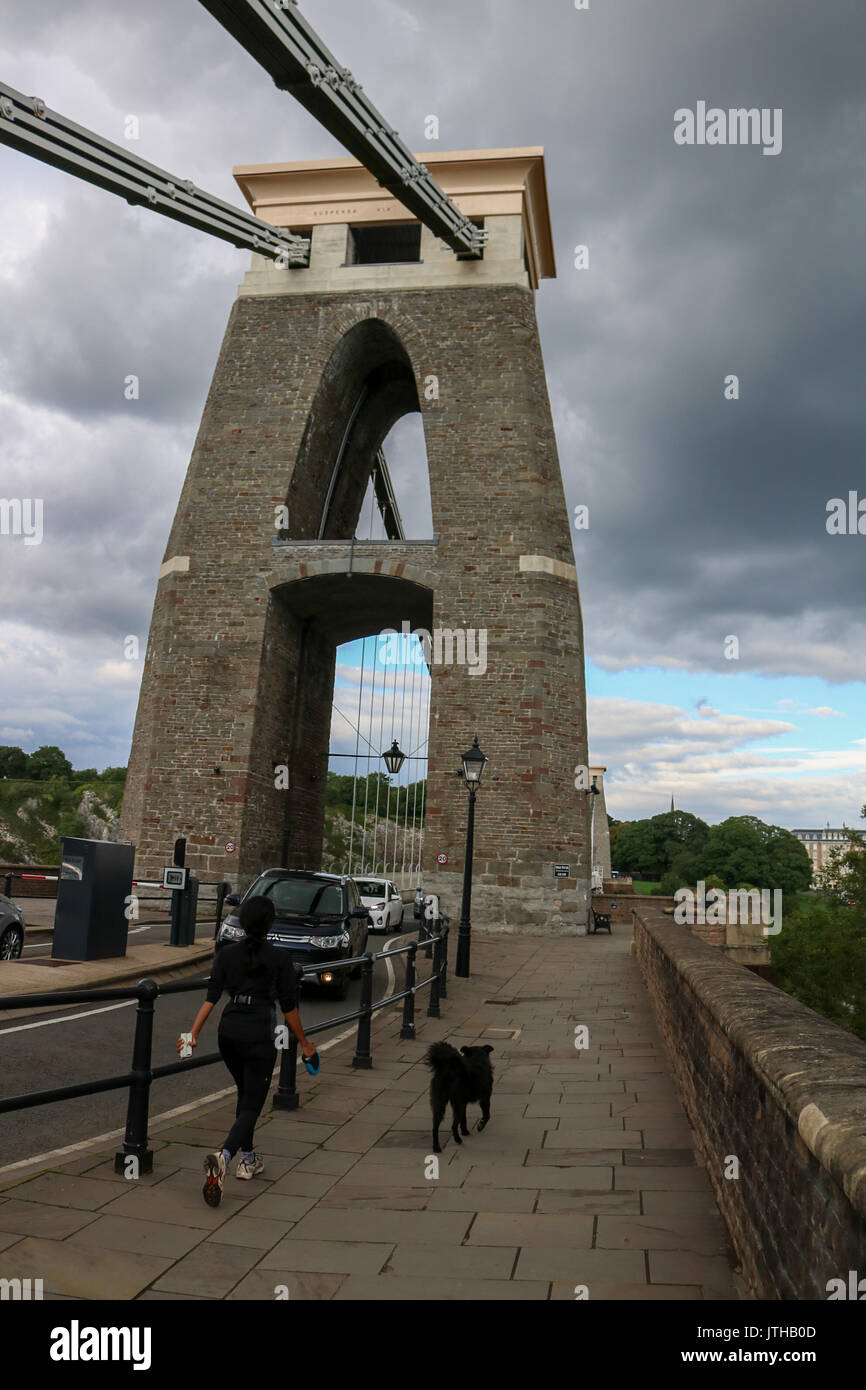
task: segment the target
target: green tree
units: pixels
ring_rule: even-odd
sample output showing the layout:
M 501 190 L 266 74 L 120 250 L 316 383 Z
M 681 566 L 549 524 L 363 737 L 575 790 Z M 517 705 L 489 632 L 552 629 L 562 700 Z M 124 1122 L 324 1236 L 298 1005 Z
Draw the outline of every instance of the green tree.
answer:
M 763 889 L 781 889 L 784 894 L 803 892 L 810 886 L 812 874 L 811 863 L 804 845 L 790 832 L 782 828 L 766 824 L 754 816 L 731 817 L 711 828 L 705 844 L 695 857 L 693 868 L 695 881 L 717 875 L 728 890 L 746 881 Z
M 685 850 L 696 852 L 705 842 L 709 833 L 707 824 L 688 812 L 673 811 L 643 820 L 626 823 L 619 828 L 612 851 L 612 867 L 621 872 L 631 873 L 633 877 L 661 881 L 675 860 Z
M 73 770 L 71 763 L 60 748 L 56 746 L 42 746 L 28 757 L 26 774 L 31 780 L 46 781 L 55 777 L 70 779 Z
M 105 767 L 100 775 L 104 779 L 108 781 L 121 781 L 125 782 L 127 774 L 127 767 Z
M 831 1021 L 866 1041 L 866 914 L 862 901 L 851 908 L 835 899 L 802 899 L 794 909 L 784 913 L 781 932 L 770 940 L 771 960 L 779 987 Z
M 28 755 L 20 748 L 15 746 L 0 746 L 0 778 L 19 779 L 25 778 L 27 774 Z
M 849 843 L 833 848 L 819 876 L 819 884 L 823 892 L 834 900 L 847 903 L 851 901 L 860 906 L 866 906 L 866 833 L 845 826 Z M 861 808 L 861 818 L 866 818 L 866 803 Z

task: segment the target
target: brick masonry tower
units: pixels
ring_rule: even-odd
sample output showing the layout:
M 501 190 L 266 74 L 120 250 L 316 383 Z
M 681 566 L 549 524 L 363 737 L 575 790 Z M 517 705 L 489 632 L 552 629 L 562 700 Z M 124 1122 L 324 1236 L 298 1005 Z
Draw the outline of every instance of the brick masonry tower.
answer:
M 514 149 L 424 156 L 438 183 L 489 235 L 482 260 L 459 260 L 351 158 L 239 168 L 234 175 L 257 215 L 312 237 L 309 267 L 283 269 L 256 255 L 233 307 L 158 580 L 120 828 L 137 849 L 136 875 L 147 878 L 161 869 L 176 835 L 188 836 L 187 863 L 203 880 L 247 883 L 263 866 L 318 866 L 320 861 L 336 646 L 390 627 L 487 631 L 487 671 L 460 664 L 433 664 L 423 880 L 455 922 L 459 915 L 468 797 L 454 772 L 475 734 L 490 760 L 477 800 L 472 922 L 491 930 L 584 931 L 590 870 L 587 797 L 574 786 L 575 766 L 587 764 L 583 637 L 576 571 L 535 315 L 534 293 L 541 278 L 555 275 L 542 150 Z M 395 421 L 420 410 L 427 448 L 434 533 L 433 540 L 352 541 L 374 457 Z M 288 767 L 288 788 L 275 786 L 277 766 Z M 279 507 L 287 507 L 288 527 L 275 531 Z

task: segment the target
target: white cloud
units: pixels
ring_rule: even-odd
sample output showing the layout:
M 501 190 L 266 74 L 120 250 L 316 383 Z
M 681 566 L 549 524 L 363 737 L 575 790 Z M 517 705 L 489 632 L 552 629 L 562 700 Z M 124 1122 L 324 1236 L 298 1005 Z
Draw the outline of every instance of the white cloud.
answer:
M 604 782 L 609 813 L 622 820 L 667 811 L 672 794 L 677 806 L 714 822 L 735 814 L 754 814 L 770 822 L 791 825 L 812 823 L 819 805 L 822 818 L 837 821 L 843 814 L 850 821 L 858 815 L 866 786 L 866 739 L 862 751 L 847 748 L 822 750 L 799 747 L 768 748 L 753 745 L 758 741 L 794 733 L 796 725 L 783 721 L 713 713 L 711 718 L 691 717 L 678 707 L 607 697 L 590 697 L 588 708 L 592 762 L 603 762 L 610 768 Z

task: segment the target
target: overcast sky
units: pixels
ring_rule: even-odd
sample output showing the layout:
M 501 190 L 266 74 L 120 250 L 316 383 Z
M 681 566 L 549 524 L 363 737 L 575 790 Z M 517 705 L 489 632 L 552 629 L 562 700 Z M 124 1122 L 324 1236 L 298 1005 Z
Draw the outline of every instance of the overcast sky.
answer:
M 590 528 L 573 535 L 587 638 L 591 758 L 608 764 L 608 809 L 622 819 L 679 805 L 715 820 L 747 810 L 786 826 L 855 822 L 866 795 L 864 535 L 827 535 L 827 502 L 855 490 L 866 499 L 866 291 L 864 285 L 866 7 L 857 0 L 593 0 L 585 13 L 568 0 L 306 0 L 302 11 L 411 146 L 423 150 L 425 116 L 440 116 L 439 150 L 537 144 L 545 146 L 559 275 L 538 293 L 538 312 L 569 508 L 589 506 Z M 60 743 L 78 767 L 126 762 L 142 664 L 124 659 L 125 636 L 146 637 L 157 573 L 231 303 L 249 256 L 0 147 L 3 217 L 0 232 L 0 497 L 44 497 L 44 543 L 0 535 L 0 743 Z M 337 154 L 338 145 L 252 61 L 195 0 L 3 0 L 0 79 L 121 144 L 127 114 L 140 118 L 138 154 L 242 206 L 231 165 Z M 782 109 L 782 152 L 767 157 L 759 146 L 677 146 L 676 109 L 707 106 Z M 124 400 L 124 376 L 140 376 L 140 400 Z M 575 245 L 590 246 L 590 269 L 574 269 Z M 728 374 L 740 377 L 740 400 L 723 398 Z M 727 637 L 738 638 L 739 659 L 725 659 Z

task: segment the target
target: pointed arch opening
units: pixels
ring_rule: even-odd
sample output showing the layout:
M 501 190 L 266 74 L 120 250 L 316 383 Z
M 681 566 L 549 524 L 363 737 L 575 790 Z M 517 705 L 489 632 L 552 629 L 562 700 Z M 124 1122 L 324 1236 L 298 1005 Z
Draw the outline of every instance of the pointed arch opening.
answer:
M 372 534 L 375 539 L 429 538 L 433 532 L 427 455 L 416 380 L 409 356 L 397 333 L 382 319 L 372 318 L 355 325 L 343 336 L 325 367 L 307 422 L 287 500 L 290 539 L 344 540 Z

